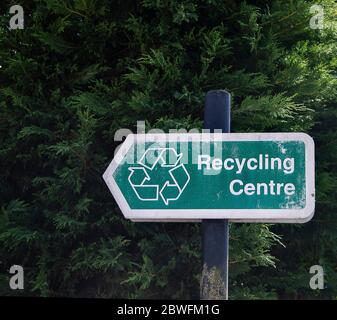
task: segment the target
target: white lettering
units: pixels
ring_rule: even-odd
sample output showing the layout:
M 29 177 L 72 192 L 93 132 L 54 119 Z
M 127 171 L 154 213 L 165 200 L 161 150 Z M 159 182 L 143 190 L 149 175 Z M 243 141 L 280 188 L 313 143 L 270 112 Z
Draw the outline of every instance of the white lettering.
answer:
M 205 164 L 208 171 L 210 168 L 210 156 L 208 155 L 198 155 L 198 170 L 201 170 L 202 169 L 202 165 Z
M 294 184 L 290 183 L 286 183 L 288 184 L 285 184 L 284 191 L 286 195 L 290 195 L 289 196 L 294 194 L 295 192 L 295 188 Z
M 231 194 L 235 195 L 239 195 L 244 194 L 249 196 L 256 195 L 281 195 L 283 191 L 285 195 L 293 195 L 295 192 L 295 188 L 294 184 L 290 183 L 285 184 L 283 183 L 276 183 L 272 180 L 269 181 L 269 183 L 258 183 L 254 184 L 252 183 L 248 183 L 244 184 L 242 180 L 237 179 L 230 182 L 229 189 Z
M 257 159 L 253 158 L 249 158 L 251 159 L 248 159 L 247 164 L 247 168 L 250 170 L 256 170 L 257 168 L 257 163 L 258 163 Z M 255 164 L 253 167 L 252 162 L 256 163 Z
M 230 186 L 229 186 L 231 194 L 236 195 L 241 195 L 243 191 L 242 189 L 238 191 L 235 191 L 234 188 L 234 184 L 238 184 L 242 186 L 243 184 L 244 183 L 240 180 L 233 180 L 230 184 Z
M 234 168 L 234 159 L 230 158 L 228 158 L 224 160 L 224 166 L 225 170 L 233 170 Z M 228 164 L 228 162 L 231 162 L 232 164 L 230 167 Z
M 287 158 L 283 159 L 274 157 L 270 158 L 268 154 L 259 154 L 258 158 L 226 158 L 223 160 L 220 158 L 213 158 L 212 160 L 210 155 L 206 154 L 207 155 L 198 155 L 198 170 L 204 169 L 209 170 L 214 170 L 218 171 L 222 169 L 229 171 L 235 170 L 235 173 L 240 174 L 246 169 L 251 171 L 258 170 L 282 170 L 286 174 L 292 174 L 295 170 L 295 158 Z
M 246 161 L 246 158 L 242 158 L 241 162 L 239 161 L 241 160 L 236 158 L 235 160 L 238 170 L 235 172 L 239 174 L 242 172 L 244 165 Z

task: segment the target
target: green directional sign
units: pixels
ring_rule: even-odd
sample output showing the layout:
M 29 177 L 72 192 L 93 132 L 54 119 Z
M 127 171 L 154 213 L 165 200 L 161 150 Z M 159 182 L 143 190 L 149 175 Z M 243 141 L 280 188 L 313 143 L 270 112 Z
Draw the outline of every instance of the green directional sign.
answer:
M 230 219 L 234 221 L 306 222 L 313 216 L 315 199 L 314 182 L 314 142 L 308 135 L 301 133 L 254 133 L 252 134 L 157 134 L 129 135 L 118 151 L 103 177 L 126 218 L 138 221 L 170 221 L 212 219 Z

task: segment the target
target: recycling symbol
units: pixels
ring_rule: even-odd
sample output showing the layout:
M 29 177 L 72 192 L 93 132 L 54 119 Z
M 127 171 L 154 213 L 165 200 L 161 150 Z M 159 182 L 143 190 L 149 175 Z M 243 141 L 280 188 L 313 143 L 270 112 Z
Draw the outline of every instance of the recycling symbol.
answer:
M 144 201 L 163 201 L 167 205 L 172 201 L 178 200 L 186 187 L 190 179 L 190 176 L 181 160 L 183 153 L 177 154 L 177 151 L 173 148 L 151 148 L 153 147 L 147 149 L 137 162 L 140 166 L 128 167 L 130 173 L 128 177 L 129 182 L 139 200 Z M 160 177 L 159 181 L 157 181 L 156 177 Z

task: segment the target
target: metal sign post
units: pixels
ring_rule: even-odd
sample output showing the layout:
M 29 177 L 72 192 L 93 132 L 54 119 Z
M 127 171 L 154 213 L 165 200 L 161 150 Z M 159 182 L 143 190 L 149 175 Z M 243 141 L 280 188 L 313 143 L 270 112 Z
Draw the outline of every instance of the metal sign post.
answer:
M 214 219 L 202 220 L 202 243 L 203 267 L 200 285 L 200 298 L 206 300 L 228 300 L 228 258 L 229 250 L 228 246 L 229 238 L 229 223 L 227 219 L 214 220 Z M 230 95 L 227 91 L 221 90 L 207 92 L 206 97 L 204 115 L 204 128 L 211 131 L 218 130 L 224 133 L 230 133 Z

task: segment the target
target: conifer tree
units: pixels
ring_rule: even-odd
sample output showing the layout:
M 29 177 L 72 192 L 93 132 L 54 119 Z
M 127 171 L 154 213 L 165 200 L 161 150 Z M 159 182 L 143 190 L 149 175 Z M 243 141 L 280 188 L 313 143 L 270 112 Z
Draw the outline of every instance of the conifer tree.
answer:
M 8 288 L 8 269 L 15 263 L 25 268 L 25 295 L 52 296 L 131 298 L 198 298 L 201 267 L 200 225 L 195 223 L 135 223 L 125 220 L 101 178 L 119 143 L 113 137 L 119 128 L 135 129 L 138 120 L 146 120 L 146 129 L 201 128 L 205 93 L 212 89 L 227 89 L 233 96 L 233 132 L 261 132 L 298 131 L 311 132 L 317 140 L 317 185 L 318 205 L 314 221 L 304 226 L 272 226 L 264 224 L 232 224 L 230 228 L 230 298 L 257 298 L 311 297 L 314 293 L 308 289 L 308 265 L 321 264 L 327 267 L 329 288 L 321 294 L 328 298 L 337 297 L 336 262 L 336 110 L 336 29 L 334 17 L 336 10 L 333 0 L 324 0 L 324 29 L 310 29 L 310 7 L 317 2 L 300 0 L 251 1 L 217 0 L 130 1 L 21 0 L 25 15 L 24 29 L 8 30 L 9 8 L 16 1 L 1 1 L 0 6 L 0 265 L 0 295 L 22 294 Z

